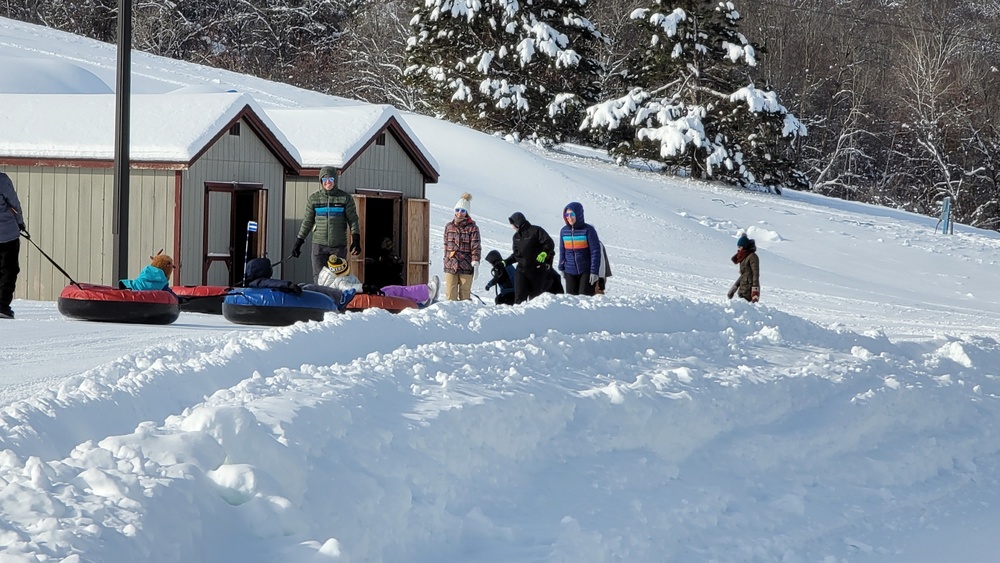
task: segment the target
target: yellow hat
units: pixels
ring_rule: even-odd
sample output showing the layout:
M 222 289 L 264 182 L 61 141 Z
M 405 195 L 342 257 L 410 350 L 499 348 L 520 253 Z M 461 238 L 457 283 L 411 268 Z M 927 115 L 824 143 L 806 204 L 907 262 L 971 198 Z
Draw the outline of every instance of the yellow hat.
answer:
M 347 275 L 349 272 L 349 266 L 348 262 L 336 255 L 331 255 L 328 259 L 327 265 L 336 275 L 341 276 Z

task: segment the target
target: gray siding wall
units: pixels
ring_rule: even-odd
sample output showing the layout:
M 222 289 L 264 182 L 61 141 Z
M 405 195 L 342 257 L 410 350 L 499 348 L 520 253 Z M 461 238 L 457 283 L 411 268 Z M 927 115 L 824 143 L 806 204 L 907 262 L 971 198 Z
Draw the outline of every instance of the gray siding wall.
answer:
M 366 148 L 343 174 L 341 188 L 351 193 L 358 189 L 388 190 L 402 192 L 404 199 L 425 197 L 425 187 L 423 174 L 404 150 L 393 134 L 387 131 L 384 145 L 378 145 L 374 142 Z
M 321 188 L 318 177 L 287 176 L 285 180 L 284 215 L 282 223 L 282 229 L 285 242 L 286 252 L 290 252 L 304 217 L 306 202 L 309 194 Z M 298 282 L 307 282 L 312 280 L 312 270 L 309 246 L 312 241 L 307 239 L 302 256 L 297 259 L 289 259 L 282 263 L 281 269 L 274 273 L 282 278 Z
M 272 261 L 280 260 L 281 249 L 282 202 L 284 195 L 284 167 L 243 120 L 239 137 L 226 133 L 194 164 L 183 175 L 182 219 L 180 264 L 181 268 L 180 280 L 182 284 L 198 284 L 202 283 L 203 255 L 203 242 L 207 235 L 211 241 L 224 240 L 227 236 L 224 230 L 237 227 L 244 231 L 246 226 L 232 226 L 226 213 L 214 209 L 209 222 L 210 233 L 204 233 L 205 182 L 262 183 L 267 191 L 267 218 L 256 218 L 265 237 L 268 256 Z M 213 267 L 208 284 L 225 284 L 222 271 Z M 226 250 L 213 247 L 208 250 L 215 252 Z M 238 270 L 243 265 L 233 265 Z
M 78 282 L 115 286 L 118 280 L 112 280 L 113 244 L 112 226 L 113 210 L 113 172 L 110 168 L 32 167 L 0 167 L 11 177 L 26 213 L 26 222 L 33 241 Z M 130 174 L 129 259 L 129 276 L 135 276 L 149 261 L 149 255 L 162 248 L 170 252 L 174 229 L 173 216 L 174 173 L 170 171 L 134 170 Z M 28 242 L 21 246 L 21 270 L 15 297 L 36 300 L 55 300 L 69 281 Z

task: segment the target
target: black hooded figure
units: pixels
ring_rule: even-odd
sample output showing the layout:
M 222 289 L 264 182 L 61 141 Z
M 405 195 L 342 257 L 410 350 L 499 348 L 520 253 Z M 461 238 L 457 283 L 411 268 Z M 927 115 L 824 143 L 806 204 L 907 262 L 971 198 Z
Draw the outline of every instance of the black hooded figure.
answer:
M 549 288 L 550 275 L 555 249 L 554 241 L 543 228 L 530 224 L 521 212 L 515 212 L 509 218 L 509 222 L 515 230 L 512 241 L 512 254 L 505 260 L 506 264 L 517 263 L 517 274 L 515 278 L 515 303 L 520 303 L 538 296 Z
M 484 288 L 488 291 L 495 286 L 496 290 L 495 304 L 513 305 L 515 297 L 515 288 L 516 270 L 514 265 L 506 264 L 498 250 L 492 250 L 486 255 L 485 260 L 491 264 L 491 279 Z

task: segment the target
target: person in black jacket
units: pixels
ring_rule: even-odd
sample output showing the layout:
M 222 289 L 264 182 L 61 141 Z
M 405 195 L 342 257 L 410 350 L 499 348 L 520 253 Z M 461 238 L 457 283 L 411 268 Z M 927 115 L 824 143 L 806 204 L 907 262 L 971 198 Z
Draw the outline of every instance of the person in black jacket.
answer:
M 503 263 L 508 264 L 517 263 L 517 274 L 515 278 L 515 304 L 522 303 L 537 296 L 546 291 L 551 283 L 551 271 L 555 248 L 554 241 L 543 228 L 530 224 L 521 212 L 515 212 L 509 218 L 509 222 L 515 231 L 512 241 L 512 253 Z

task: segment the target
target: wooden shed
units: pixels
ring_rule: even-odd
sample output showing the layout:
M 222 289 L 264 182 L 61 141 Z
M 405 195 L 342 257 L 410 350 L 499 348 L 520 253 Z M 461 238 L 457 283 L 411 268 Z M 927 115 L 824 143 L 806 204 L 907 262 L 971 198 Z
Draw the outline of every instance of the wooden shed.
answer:
M 429 228 L 430 210 L 425 184 L 438 182 L 437 165 L 394 107 L 386 105 L 359 104 L 333 107 L 282 109 L 267 109 L 267 114 L 299 152 L 302 167 L 299 172 L 285 177 L 285 236 L 287 252 L 296 237 L 304 215 L 307 195 L 321 188 L 318 178 L 318 170 L 326 165 L 338 167 L 340 174 L 339 188 L 352 194 L 358 209 L 363 251 L 360 256 L 350 258 L 353 272 L 365 282 L 378 285 L 427 283 L 429 273 Z M 312 280 L 311 263 L 304 254 L 300 260 L 285 260 L 283 277 L 299 281 Z
M 235 93 L 138 95 L 132 96 L 129 195 L 128 260 L 130 275 L 135 276 L 159 249 L 174 256 L 177 266 L 173 284 L 227 284 L 240 281 L 246 244 L 246 221 L 257 220 L 262 227 L 249 243 L 251 255 L 279 255 L 282 243 L 280 226 L 283 221 L 284 177 L 298 171 L 297 154 L 251 97 Z M 0 94 L 0 168 L 11 177 L 22 203 L 33 240 L 77 281 L 113 285 L 112 231 L 115 97 L 111 95 L 47 94 L 41 95 Z M 69 281 L 29 245 L 23 245 L 17 298 L 54 300 Z
M 318 169 L 329 164 L 341 169 L 341 188 L 353 194 L 360 213 L 364 254 L 353 259 L 355 273 L 368 283 L 426 283 L 429 271 L 429 205 L 424 187 L 438 180 L 437 165 L 393 106 L 354 105 L 264 110 L 250 95 L 231 93 L 178 93 L 131 96 L 128 262 L 133 277 L 160 248 L 173 256 L 178 266 L 171 283 L 187 285 L 235 285 L 240 283 L 245 259 L 264 255 L 275 262 L 288 255 L 304 215 L 306 196 L 319 188 Z M 34 240 L 77 281 L 112 285 L 112 231 L 115 98 L 112 94 L 0 94 L 0 169 L 10 175 L 26 212 L 27 224 Z M 22 246 L 17 298 L 54 300 L 69 281 L 28 244 Z M 275 276 L 302 282 L 312 280 L 311 262 L 304 258 L 283 261 Z M 248 235 L 247 222 L 257 221 L 258 232 Z

